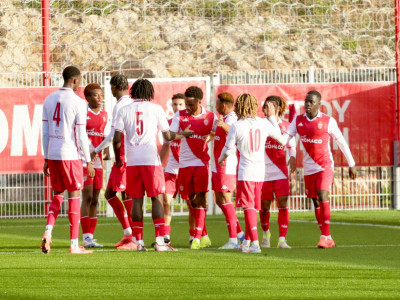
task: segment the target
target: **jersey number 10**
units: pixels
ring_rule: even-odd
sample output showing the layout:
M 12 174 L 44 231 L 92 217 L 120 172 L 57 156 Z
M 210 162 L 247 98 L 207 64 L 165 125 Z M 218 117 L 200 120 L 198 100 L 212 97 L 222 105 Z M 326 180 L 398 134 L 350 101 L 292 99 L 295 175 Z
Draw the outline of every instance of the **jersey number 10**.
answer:
M 260 145 L 260 129 L 256 129 L 254 133 L 253 134 L 253 129 L 250 129 L 250 152 L 255 152 L 259 151 Z

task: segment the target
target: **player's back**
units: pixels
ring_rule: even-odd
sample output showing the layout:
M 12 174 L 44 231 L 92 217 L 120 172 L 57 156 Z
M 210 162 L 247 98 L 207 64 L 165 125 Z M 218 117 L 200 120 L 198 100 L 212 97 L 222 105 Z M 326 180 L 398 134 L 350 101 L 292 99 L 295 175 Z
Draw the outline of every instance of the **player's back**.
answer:
M 251 181 L 260 182 L 264 180 L 265 171 L 264 170 L 265 166 L 264 147 L 266 140 L 269 135 L 274 129 L 268 120 L 257 117 L 255 118 L 248 118 L 244 120 L 242 118 L 231 126 L 235 127 L 237 148 L 240 153 L 238 176 L 238 180 L 245 181 Z
M 121 117 L 123 121 L 126 135 L 127 166 L 142 165 L 161 165 L 160 160 L 158 155 L 157 142 L 158 128 L 163 131 L 168 130 L 169 126 L 164 112 L 161 106 L 148 101 L 135 100 L 132 104 L 126 106 L 121 109 Z
M 62 88 L 49 95 L 46 99 L 43 106 L 43 120 L 48 122 L 49 126 L 49 134 L 48 159 L 55 160 L 75 160 L 79 159 L 78 148 L 76 141 L 75 130 L 75 126 L 86 126 L 86 116 L 87 106 L 86 102 L 75 94 L 72 89 Z

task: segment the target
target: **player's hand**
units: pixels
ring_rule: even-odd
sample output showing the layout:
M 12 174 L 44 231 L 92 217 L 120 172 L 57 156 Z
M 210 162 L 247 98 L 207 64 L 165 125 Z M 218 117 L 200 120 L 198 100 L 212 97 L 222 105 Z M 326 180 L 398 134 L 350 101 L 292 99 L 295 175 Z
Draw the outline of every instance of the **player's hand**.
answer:
M 48 160 L 46 159 L 44 163 L 43 170 L 43 171 L 46 176 L 50 176 L 50 174 L 48 166 Z
M 349 175 L 351 179 L 355 180 L 357 175 L 357 169 L 354 165 L 354 167 L 349 167 Z
M 124 163 L 121 159 L 120 157 L 116 157 L 115 160 L 115 165 L 117 168 L 121 168 L 122 167 Z
M 91 151 L 90 153 L 91 159 L 93 162 L 97 160 L 98 158 L 98 156 L 96 152 L 95 151 Z
M 108 147 L 104 149 L 103 154 L 103 160 L 111 160 L 110 151 L 109 153 L 109 149 Z
M 221 166 L 223 166 L 224 160 L 226 159 L 224 159 L 220 156 L 218 160 L 218 164 Z
M 267 117 L 274 116 L 275 116 L 275 108 L 272 102 L 271 101 L 267 101 L 266 106 L 264 106 L 264 112 Z
M 189 123 L 189 126 L 185 128 L 183 132 L 182 131 L 182 135 L 186 138 L 191 136 L 192 134 L 193 136 L 194 131 L 192 130 L 190 130 L 191 125 Z
M 93 178 L 95 175 L 95 171 L 92 165 L 94 163 L 90 162 L 87 164 L 88 174 L 90 178 Z
M 290 171 L 290 173 L 294 173 L 296 170 L 296 158 L 292 156 L 289 159 L 288 163 Z
M 224 124 L 223 118 L 224 117 L 220 116 L 216 124 L 218 127 L 222 127 L 225 123 Z

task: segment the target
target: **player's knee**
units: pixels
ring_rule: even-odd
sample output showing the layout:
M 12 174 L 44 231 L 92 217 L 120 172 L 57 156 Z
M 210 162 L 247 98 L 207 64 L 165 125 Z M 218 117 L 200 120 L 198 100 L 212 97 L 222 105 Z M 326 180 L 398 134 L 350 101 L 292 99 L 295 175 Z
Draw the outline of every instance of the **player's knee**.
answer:
M 278 207 L 286 207 L 287 205 L 287 197 L 282 197 L 284 198 L 278 198 L 278 199 L 277 203 Z

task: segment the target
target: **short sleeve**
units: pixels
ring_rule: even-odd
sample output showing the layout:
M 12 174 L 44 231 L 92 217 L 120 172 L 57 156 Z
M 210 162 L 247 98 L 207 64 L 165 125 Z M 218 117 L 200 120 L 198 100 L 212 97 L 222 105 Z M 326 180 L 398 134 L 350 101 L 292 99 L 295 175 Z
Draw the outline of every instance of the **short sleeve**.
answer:
M 225 147 L 228 149 L 233 149 L 236 145 L 236 123 L 235 123 L 231 125 L 226 141 Z
M 336 139 L 336 140 L 342 137 L 342 134 L 339 128 L 338 127 L 337 123 L 335 119 L 331 117 L 329 120 L 328 127 L 328 133 Z
M 163 132 L 167 131 L 169 130 L 169 126 L 166 115 L 161 106 L 158 106 L 157 114 L 157 118 L 158 128 Z
M 234 115 L 227 117 L 225 121 L 226 124 L 231 126 L 233 123 L 237 122 L 237 117 L 235 113 Z
M 170 127 L 170 131 L 175 132 L 175 133 L 179 132 L 180 126 L 180 112 L 178 112 L 180 111 L 176 112 L 172 119 L 171 125 Z

